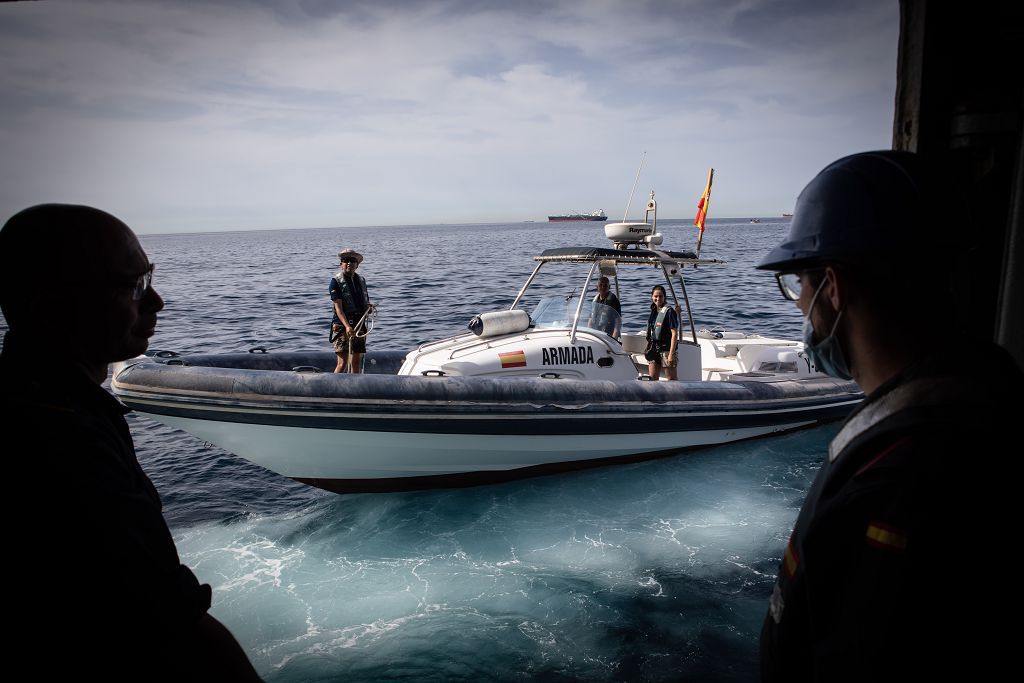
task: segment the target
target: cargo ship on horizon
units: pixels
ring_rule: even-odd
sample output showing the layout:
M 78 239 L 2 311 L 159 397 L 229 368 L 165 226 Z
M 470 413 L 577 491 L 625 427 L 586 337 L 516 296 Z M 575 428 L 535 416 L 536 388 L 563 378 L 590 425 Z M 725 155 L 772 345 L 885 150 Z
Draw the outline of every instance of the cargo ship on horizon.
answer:
M 607 214 L 602 210 L 599 210 L 586 214 L 575 212 L 562 215 L 548 215 L 548 222 L 589 221 L 607 221 Z

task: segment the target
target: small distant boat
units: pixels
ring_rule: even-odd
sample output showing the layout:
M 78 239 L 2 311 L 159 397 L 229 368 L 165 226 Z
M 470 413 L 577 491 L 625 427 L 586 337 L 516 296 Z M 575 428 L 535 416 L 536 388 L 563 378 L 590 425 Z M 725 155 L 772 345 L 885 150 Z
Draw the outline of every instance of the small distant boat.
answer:
M 607 214 L 602 210 L 598 210 L 590 213 L 577 213 L 575 212 L 562 215 L 548 215 L 548 222 L 591 221 L 607 221 Z
M 791 213 L 783 213 L 782 216 L 784 218 L 792 218 L 793 214 Z
M 753 223 L 760 223 L 760 219 L 754 218 L 753 218 L 748 222 Z

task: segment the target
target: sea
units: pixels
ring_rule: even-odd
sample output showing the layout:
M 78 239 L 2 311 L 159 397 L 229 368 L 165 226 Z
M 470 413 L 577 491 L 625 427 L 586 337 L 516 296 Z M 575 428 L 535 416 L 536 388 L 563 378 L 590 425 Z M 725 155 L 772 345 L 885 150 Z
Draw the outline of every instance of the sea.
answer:
M 380 494 L 332 494 L 290 480 L 137 413 L 128 417 L 141 464 L 158 488 L 181 558 L 213 591 L 212 613 L 232 631 L 266 681 L 755 681 L 758 676 L 758 638 L 781 555 L 801 503 L 839 424 L 686 452 L 664 458 L 477 487 Z M 532 257 L 547 247 L 608 245 L 600 223 L 519 222 L 243 231 L 139 236 L 155 270 L 153 283 L 166 303 L 149 351 L 204 352 L 330 350 L 328 286 L 341 248 L 350 247 L 366 256 L 359 269 L 379 310 L 369 341 L 370 350 L 408 350 L 425 341 L 463 332 L 473 315 L 507 308 L 534 267 Z M 708 220 L 700 255 L 723 263 L 686 270 L 686 289 L 697 326 L 799 339 L 802 319 L 794 304 L 783 299 L 771 274 L 754 269 L 756 262 L 787 233 L 789 218 Z M 643 330 L 656 271 L 624 277 L 621 295 L 625 331 Z M 658 221 L 668 250 L 694 250 L 697 234 L 692 219 Z M 569 292 L 583 281 L 573 276 L 540 286 L 541 293 Z

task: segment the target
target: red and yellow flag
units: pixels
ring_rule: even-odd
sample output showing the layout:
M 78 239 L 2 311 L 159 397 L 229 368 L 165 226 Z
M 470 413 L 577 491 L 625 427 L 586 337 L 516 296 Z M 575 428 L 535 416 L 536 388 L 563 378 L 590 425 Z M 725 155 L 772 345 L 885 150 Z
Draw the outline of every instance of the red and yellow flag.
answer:
M 498 355 L 502 368 L 525 367 L 527 364 L 525 353 L 523 350 L 519 350 L 511 352 L 499 353 Z
M 785 550 L 783 558 L 782 566 L 788 576 L 792 578 L 796 572 L 799 566 L 800 560 L 799 556 L 794 546 L 792 536 Z
M 904 531 L 882 522 L 878 521 L 872 521 L 868 526 L 866 533 L 868 543 L 876 547 L 891 551 L 902 551 L 906 549 L 908 542 L 908 537 Z
M 698 244 L 703 234 L 705 225 L 705 220 L 709 209 L 714 170 L 710 168 L 706 187 L 697 205 L 698 209 L 694 222 L 699 228 Z

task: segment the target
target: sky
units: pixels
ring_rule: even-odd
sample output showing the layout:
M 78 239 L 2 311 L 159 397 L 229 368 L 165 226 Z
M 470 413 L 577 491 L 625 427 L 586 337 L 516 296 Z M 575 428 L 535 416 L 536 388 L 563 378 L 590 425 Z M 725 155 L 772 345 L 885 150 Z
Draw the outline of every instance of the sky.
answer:
M 43 0 L 0 3 L 0 222 L 24 207 L 43 202 L 85 203 L 113 213 L 141 234 L 227 230 L 544 221 L 549 214 L 604 209 L 611 220 L 641 219 L 648 194 L 655 190 L 660 219 L 692 217 L 711 168 L 716 170 L 709 218 L 772 217 L 791 211 L 802 187 L 830 161 L 857 151 L 891 148 L 899 25 L 898 0 L 598 0 L 554 1 L 382 0 L 344 2 L 323 0 Z

